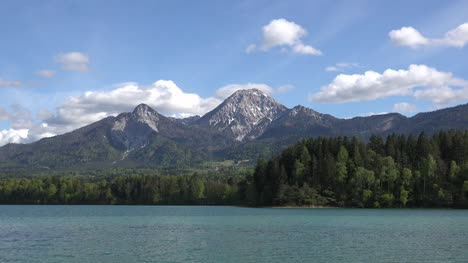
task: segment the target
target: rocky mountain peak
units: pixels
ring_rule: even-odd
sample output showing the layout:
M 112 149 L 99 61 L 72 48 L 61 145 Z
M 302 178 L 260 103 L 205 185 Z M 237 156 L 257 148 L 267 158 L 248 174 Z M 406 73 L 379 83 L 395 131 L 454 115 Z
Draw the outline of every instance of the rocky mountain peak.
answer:
M 154 112 L 154 110 L 146 104 L 142 103 L 143 104 L 139 104 L 133 111 L 132 114 L 140 116 L 144 116 L 149 114 L 153 112 Z
M 132 113 L 123 113 L 116 117 L 114 124 L 111 130 L 111 133 L 113 141 L 120 145 L 122 145 L 129 151 L 146 146 L 149 142 L 149 138 L 150 134 L 159 132 L 158 126 L 160 119 L 165 117 L 160 115 L 154 110 L 146 104 L 140 104 L 134 109 Z
M 264 92 L 258 89 L 254 88 L 250 89 L 242 89 L 238 90 L 231 95 L 230 97 L 248 96 L 258 96 L 269 97 Z
M 287 111 L 286 107 L 267 95 L 263 92 L 257 89 L 251 89 L 247 90 L 241 90 L 237 91 L 229 97 L 221 104 L 213 110 L 202 117 L 197 123 L 214 127 L 220 131 L 225 131 L 232 134 L 235 140 L 240 141 L 250 140 L 260 136 L 272 121 L 280 117 L 283 113 Z
M 147 105 L 145 104 L 140 104 L 133 110 L 131 118 L 138 122 L 148 125 L 150 128 L 157 132 L 158 130 L 157 125 L 160 118 L 160 116 L 157 112 Z

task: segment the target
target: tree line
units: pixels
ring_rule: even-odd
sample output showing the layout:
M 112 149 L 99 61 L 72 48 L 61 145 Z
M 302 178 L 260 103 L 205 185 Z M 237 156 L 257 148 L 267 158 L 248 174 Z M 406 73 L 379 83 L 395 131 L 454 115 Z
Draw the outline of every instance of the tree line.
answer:
M 191 205 L 200 205 L 239 204 L 239 199 L 237 186 L 242 177 L 219 177 L 211 178 L 194 175 L 188 176 L 129 175 L 122 175 L 107 179 L 96 181 L 78 177 L 51 177 L 27 179 L 19 179 L 11 178 L 0 181 L 0 203 L 7 204 L 127 204 L 172 205 L 182 204 Z
M 267 205 L 327 205 L 353 207 L 468 207 L 468 132 L 450 130 L 437 133 L 430 137 L 423 132 L 418 136 L 393 134 L 386 137 L 372 136 L 367 144 L 355 138 L 342 137 L 330 138 L 315 138 L 303 140 L 269 160 L 259 159 L 251 180 L 255 190 L 255 203 L 262 206 Z
M 105 172 L 105 176 L 99 176 L 101 172 L 91 171 L 88 177 L 74 175 L 69 172 L 67 176 L 40 176 L 36 178 L 5 178 L 0 181 L 0 203 L 7 204 L 118 204 L 197 205 L 307 206 L 375 207 L 468 207 L 468 131 L 460 131 L 450 130 L 437 133 L 430 137 L 423 133 L 418 136 L 393 134 L 386 137 L 372 136 L 368 142 L 359 141 L 356 137 L 313 138 L 303 140 L 287 148 L 277 155 L 269 159 L 259 159 L 253 171 L 246 174 L 215 175 L 194 173 L 190 175 L 159 175 L 157 170 L 126 170 L 119 169 Z

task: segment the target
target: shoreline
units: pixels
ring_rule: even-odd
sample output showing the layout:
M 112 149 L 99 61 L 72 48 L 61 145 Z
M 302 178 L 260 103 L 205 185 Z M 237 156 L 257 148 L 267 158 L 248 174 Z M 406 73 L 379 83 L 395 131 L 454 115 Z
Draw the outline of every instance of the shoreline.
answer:
M 285 205 L 287 206 L 272 206 L 258 207 L 261 208 L 267 208 L 284 209 L 328 209 L 332 208 L 333 209 L 338 208 L 342 208 L 344 207 L 327 206 L 315 205 L 297 206 L 289 205 Z
M 76 204 L 52 204 L 16 203 L 0 203 L 0 206 L 125 206 L 132 207 L 130 206 L 163 207 L 181 207 L 185 206 L 192 207 L 230 207 L 262 209 L 262 208 L 275 209 L 367 209 L 382 209 L 386 210 L 397 209 L 416 210 L 421 209 L 426 209 L 461 210 L 467 210 L 468 208 L 462 207 L 382 207 L 378 208 L 368 207 L 350 207 L 328 206 L 314 205 L 296 206 L 292 205 L 278 206 L 257 206 L 239 205 L 219 204 L 215 205 L 199 204 Z

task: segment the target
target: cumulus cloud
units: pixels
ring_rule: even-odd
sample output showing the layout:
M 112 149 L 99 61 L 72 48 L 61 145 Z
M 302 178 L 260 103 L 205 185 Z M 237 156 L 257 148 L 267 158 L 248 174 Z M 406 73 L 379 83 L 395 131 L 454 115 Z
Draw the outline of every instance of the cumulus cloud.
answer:
M 468 23 L 464 23 L 453 29 L 445 33 L 444 37 L 440 38 L 428 38 L 422 35 L 419 31 L 412 27 L 403 27 L 397 30 L 393 30 L 389 32 L 389 36 L 391 40 L 394 44 L 404 46 L 408 46 L 412 48 L 417 48 L 422 46 L 433 45 L 449 46 L 458 47 L 464 47 L 468 42 Z
M 323 55 L 321 51 L 314 48 L 314 47 L 306 45 L 300 44 L 296 44 L 298 45 L 294 45 L 292 49 L 292 52 L 298 54 L 305 54 L 314 55 L 318 56 Z
M 445 87 L 451 86 L 464 87 L 468 86 L 468 82 L 462 79 L 455 78 L 452 73 L 446 72 L 441 72 L 425 65 L 410 65 L 408 70 L 398 70 L 388 69 L 381 73 L 373 71 L 368 71 L 363 74 L 351 74 L 353 75 L 342 74 L 338 75 L 330 84 L 322 87 L 318 93 L 308 95 L 311 101 L 315 101 L 329 103 L 337 103 L 363 101 L 368 101 L 391 96 L 404 95 L 413 95 L 413 89 L 418 87 L 439 89 Z M 423 98 L 422 93 L 419 93 L 420 98 Z M 418 91 L 414 95 L 417 97 Z
M 89 71 L 89 68 L 90 60 L 88 56 L 79 52 L 70 52 L 66 53 L 62 53 L 58 54 L 55 58 L 55 62 L 60 64 L 62 69 L 64 70 L 71 71 L 77 71 L 84 72 Z
M 26 108 L 17 104 L 13 104 L 15 105 L 11 105 L 9 110 L 1 109 L 0 107 L 0 121 L 9 121 L 11 129 L 0 130 L 0 146 L 9 143 L 14 143 L 29 142 L 36 138 L 34 132 L 31 133 L 32 130 L 36 130 L 37 123 L 35 123 L 33 119 L 30 111 Z
M 254 44 L 249 45 L 246 49 L 246 52 L 249 53 L 257 49 L 263 51 L 267 51 L 275 47 L 281 47 L 281 50 L 285 50 L 294 53 L 298 54 L 311 55 L 322 55 L 321 51 L 309 45 L 304 45 L 301 39 L 309 33 L 301 26 L 293 22 L 287 20 L 283 18 L 278 19 L 270 20 L 270 23 L 262 27 L 263 37 L 261 45 L 258 47 Z M 290 50 L 286 49 L 288 46 Z
M 464 47 L 468 42 L 468 23 L 464 23 L 456 28 L 451 30 L 446 33 L 444 38 L 441 40 L 442 42 L 441 44 L 458 47 Z
M 418 31 L 412 27 L 402 27 L 401 29 L 397 30 L 393 30 L 389 32 L 389 36 L 391 40 L 394 44 L 404 46 L 408 46 L 414 48 L 415 48 L 421 45 L 425 45 L 429 43 L 429 40 L 426 38 Z
M 395 112 L 403 113 L 407 113 L 416 112 L 417 110 L 417 106 L 413 104 L 405 102 L 401 102 L 401 103 L 394 104 L 393 108 Z
M 55 70 L 50 70 L 44 69 L 46 70 L 39 70 L 35 72 L 36 75 L 47 78 L 51 78 L 51 77 L 55 76 L 56 72 Z
M 14 81 L 4 80 L 0 78 L 0 87 L 18 87 L 22 85 L 22 82 L 20 81 Z
M 448 104 L 455 103 L 459 101 L 468 99 L 468 87 L 455 89 L 450 87 L 441 87 L 439 88 L 434 88 L 422 90 L 418 90 L 414 92 L 414 97 L 419 100 L 427 100 L 431 101 L 436 104 Z
M 262 28 L 263 34 L 263 40 L 262 44 L 261 49 L 265 51 L 273 47 L 278 46 L 292 46 L 301 43 L 300 39 L 307 34 L 307 31 L 299 25 L 293 22 L 288 21 L 282 18 L 270 21 L 270 23 Z
M 26 129 L 14 130 L 16 129 L 10 129 L 6 130 L 1 130 L 0 133 L 0 146 L 10 143 L 19 143 L 21 142 L 28 137 L 28 130 Z

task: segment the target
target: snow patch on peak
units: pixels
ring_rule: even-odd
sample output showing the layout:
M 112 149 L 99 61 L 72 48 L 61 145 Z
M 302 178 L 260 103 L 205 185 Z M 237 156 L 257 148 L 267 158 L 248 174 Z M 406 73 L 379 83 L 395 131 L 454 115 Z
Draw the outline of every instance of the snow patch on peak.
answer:
M 270 123 L 281 116 L 288 109 L 258 89 L 248 89 L 246 90 L 238 90 L 228 98 L 220 105 L 212 111 L 203 116 L 198 123 L 205 123 L 212 127 L 216 127 L 219 131 L 229 130 L 237 141 L 243 141 L 253 139 L 261 135 Z

